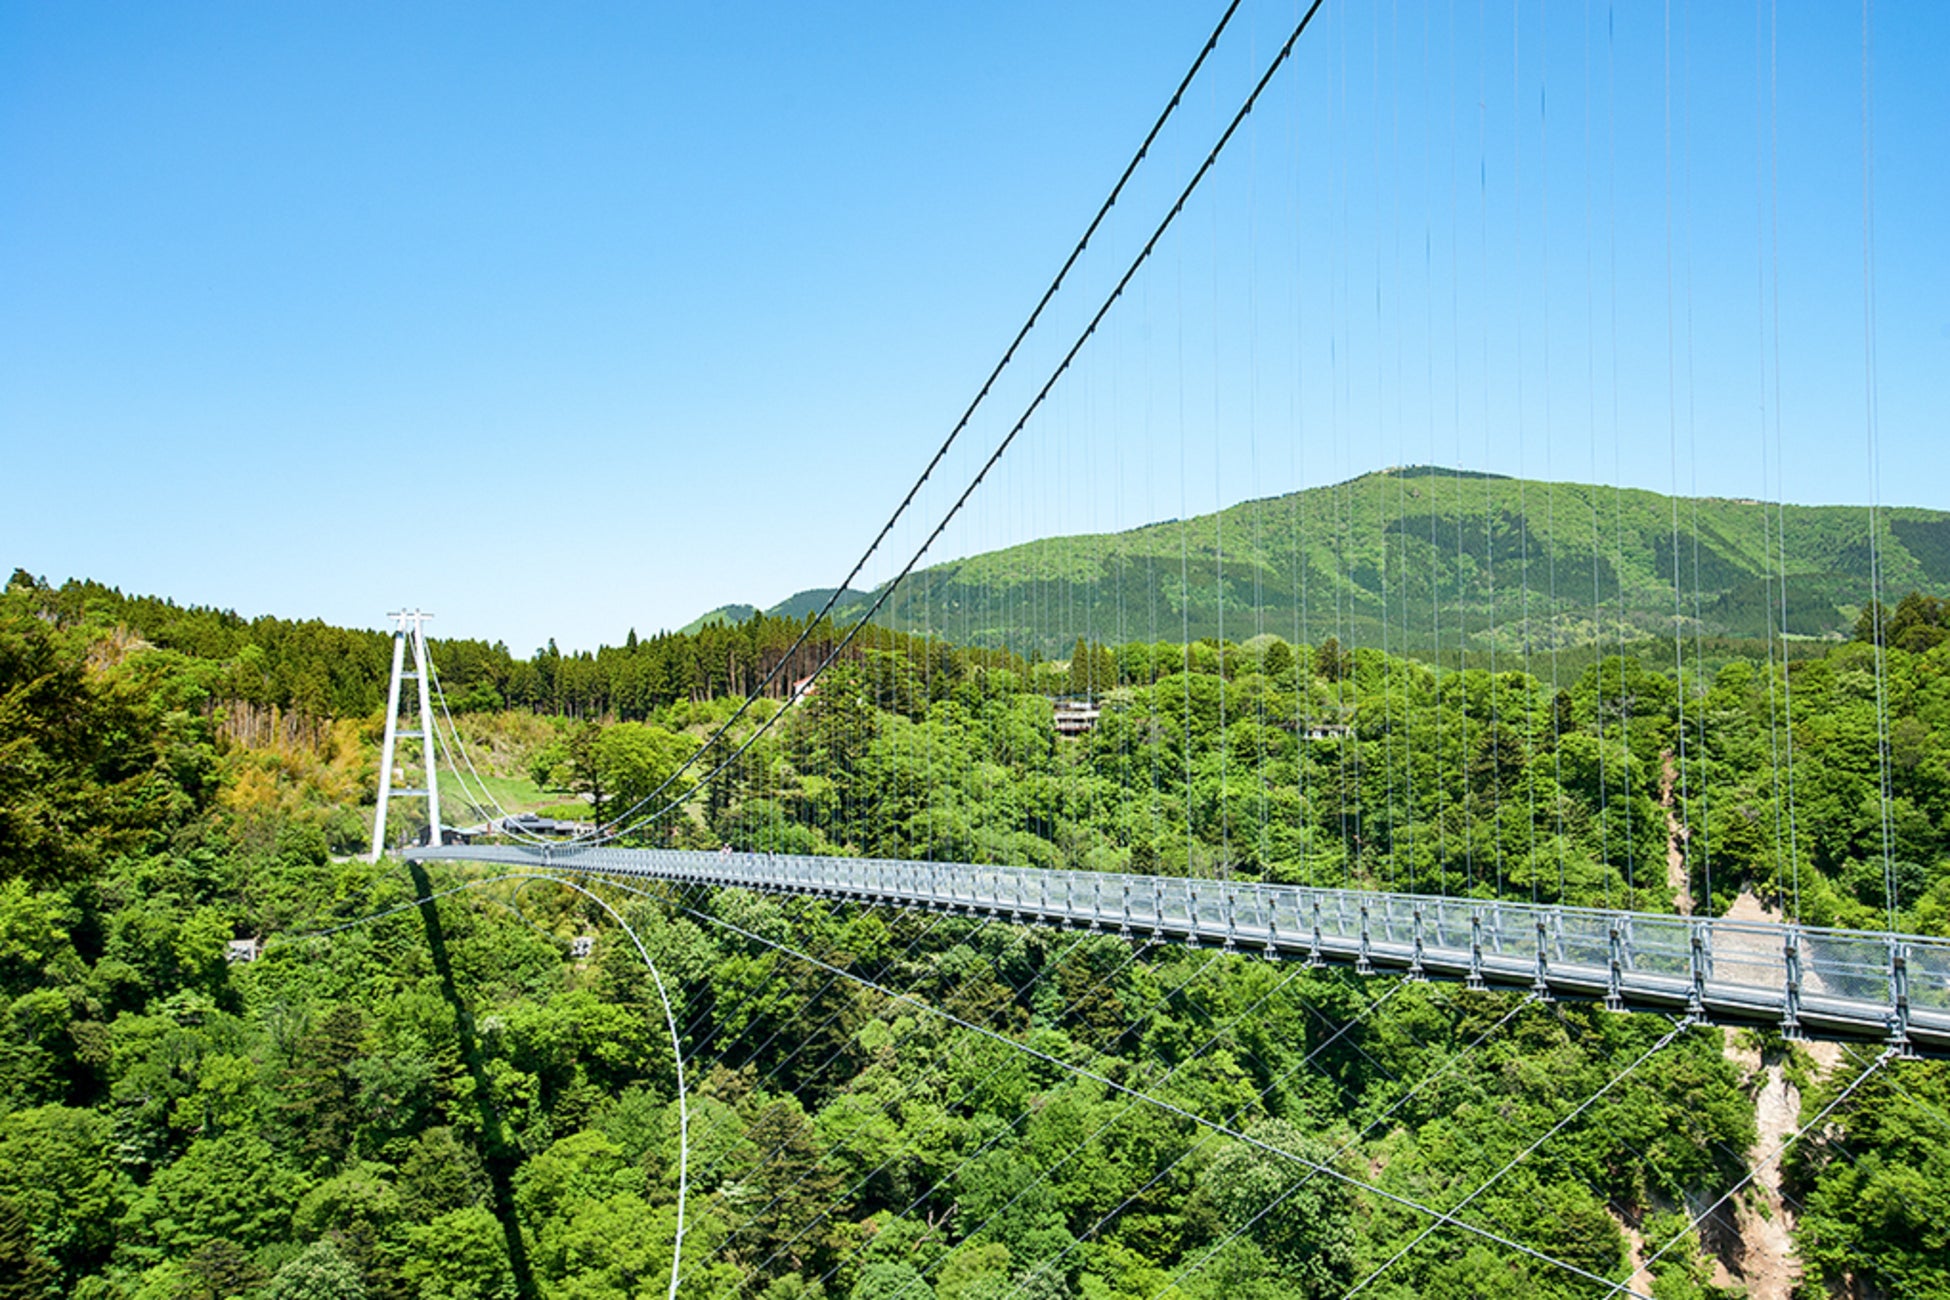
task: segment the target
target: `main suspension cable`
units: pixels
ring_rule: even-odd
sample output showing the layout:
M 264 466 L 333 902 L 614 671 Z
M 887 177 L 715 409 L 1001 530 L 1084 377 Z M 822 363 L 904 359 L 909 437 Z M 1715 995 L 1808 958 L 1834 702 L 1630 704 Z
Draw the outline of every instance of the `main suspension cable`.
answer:
M 881 589 L 872 603 L 817 667 L 809 680 L 814 681 L 846 650 L 929 551 L 1041 407 L 1182 212 L 1310 24 L 1325 0 L 1314 0 L 1150 237 L 1003 439 L 912 556 Z M 657 788 L 619 816 L 613 825 L 579 842 L 604 843 L 671 812 L 682 800 L 672 800 L 648 814 L 639 815 L 709 751 L 742 716 L 779 670 L 775 668 L 723 725 Z M 742 744 L 696 782 L 705 785 L 728 768 L 784 715 L 783 709 L 759 725 Z
M 1233 18 L 1241 0 L 1231 0 L 1121 174 L 1033 308 L 954 426 L 855 564 L 755 688 L 747 694 L 744 704 L 665 783 L 622 817 L 630 817 L 691 766 L 742 717 L 752 700 L 762 696 L 836 607 L 946 458 L 1063 285 L 1167 124 Z M 813 673 L 808 682 L 817 680 L 833 657 L 829 656 Z M 871 610 L 855 627 L 855 632 L 871 618 Z

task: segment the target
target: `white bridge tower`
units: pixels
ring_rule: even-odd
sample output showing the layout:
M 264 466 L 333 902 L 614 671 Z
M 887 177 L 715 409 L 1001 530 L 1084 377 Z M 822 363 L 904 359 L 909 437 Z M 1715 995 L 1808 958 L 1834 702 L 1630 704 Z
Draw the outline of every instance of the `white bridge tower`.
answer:
M 371 858 L 376 863 L 387 847 L 386 829 L 390 801 L 394 798 L 425 798 L 427 807 L 430 844 L 441 844 L 440 808 L 437 784 L 436 721 L 430 704 L 430 664 L 423 624 L 433 615 L 417 610 L 390 613 L 396 621 Z M 418 741 L 424 786 L 394 788 L 397 741 Z M 402 681 L 411 678 L 417 685 L 417 717 L 410 720 L 416 725 L 401 727 Z M 410 640 L 413 654 L 413 671 L 403 672 L 405 653 Z

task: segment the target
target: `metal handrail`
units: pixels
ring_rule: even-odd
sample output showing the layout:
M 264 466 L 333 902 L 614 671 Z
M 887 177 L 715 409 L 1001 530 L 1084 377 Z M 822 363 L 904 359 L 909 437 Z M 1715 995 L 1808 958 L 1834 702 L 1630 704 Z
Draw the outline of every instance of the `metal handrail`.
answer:
M 905 860 L 669 850 L 469 845 L 412 849 L 411 858 L 529 865 L 768 891 L 827 895 L 1023 921 L 1041 921 L 1262 953 L 1268 957 L 1354 965 L 1356 969 L 1530 990 L 1549 996 L 1599 1000 L 1619 1009 L 1686 1013 L 1719 1023 L 1771 1026 L 1792 1037 L 1889 1042 L 1906 1051 L 1950 1055 L 1950 940 L 1926 936 L 1510 901 L 1296 885 Z

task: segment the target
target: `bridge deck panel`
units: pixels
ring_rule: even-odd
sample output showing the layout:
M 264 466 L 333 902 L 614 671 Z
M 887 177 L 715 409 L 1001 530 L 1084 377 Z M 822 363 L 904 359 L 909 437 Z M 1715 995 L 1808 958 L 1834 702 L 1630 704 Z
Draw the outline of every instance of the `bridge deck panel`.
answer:
M 419 849 L 412 856 L 828 896 L 1102 930 L 1118 934 L 1539 992 L 1647 1011 L 1697 1013 L 1717 1023 L 1768 1026 L 1853 1042 L 1891 1040 L 1933 1055 L 1950 1054 L 1950 941 L 1925 937 L 1463 898 L 1447 898 L 1296 886 L 961 864 L 631 849 L 470 845 Z

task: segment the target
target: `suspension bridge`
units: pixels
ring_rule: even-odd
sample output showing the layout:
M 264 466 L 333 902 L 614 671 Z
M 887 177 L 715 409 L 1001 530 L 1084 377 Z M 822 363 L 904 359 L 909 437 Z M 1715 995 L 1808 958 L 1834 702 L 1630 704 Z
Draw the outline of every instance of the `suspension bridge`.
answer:
M 1288 884 L 1232 877 L 1073 870 L 1010 864 L 753 851 L 700 851 L 626 847 L 620 842 L 687 816 L 686 809 L 711 783 L 738 778 L 740 761 L 802 701 L 814 695 L 826 671 L 874 636 L 875 620 L 917 572 L 984 483 L 997 475 L 1005 455 L 1047 405 L 1065 376 L 1081 366 L 1089 342 L 1110 330 L 1113 308 L 1137 295 L 1139 278 L 1293 55 L 1322 9 L 1322 0 L 1313 0 L 1264 65 L 1234 113 L 1222 117 L 1210 147 L 1192 152 L 1186 180 L 1166 192 L 1162 218 L 1135 231 L 1130 258 L 1099 272 L 1102 296 L 1066 317 L 1074 327 L 1051 353 L 1045 377 L 1025 387 L 1019 414 L 1003 421 L 990 449 L 971 453 L 960 442 L 1036 330 L 1048 325 L 1049 310 L 1098 241 L 1140 167 L 1157 152 L 1158 140 L 1224 34 L 1238 4 L 1229 7 L 1057 274 L 971 403 L 849 573 L 841 579 L 798 639 L 777 656 L 769 672 L 671 773 L 619 815 L 600 818 L 595 829 L 562 843 L 516 834 L 507 843 L 441 844 L 436 748 L 446 750 L 450 776 L 472 803 L 492 804 L 440 696 L 419 615 L 402 615 L 390 698 L 380 808 L 391 799 L 425 797 L 431 806 L 432 843 L 404 854 L 413 861 L 483 864 L 522 878 L 596 879 L 635 889 L 650 887 L 697 891 L 741 890 L 830 900 L 839 905 L 918 911 L 1008 925 L 1055 927 L 1122 938 L 1134 945 L 1173 944 L 1278 963 L 1343 968 L 1362 976 L 1453 982 L 1474 989 L 1510 990 L 1539 999 L 1598 1003 L 1613 1011 L 1669 1017 L 1676 1026 L 1709 1025 L 1777 1030 L 1787 1040 L 1814 1040 L 1884 1049 L 1876 1064 L 1899 1057 L 1950 1056 L 1950 940 L 1902 931 L 1894 923 L 1899 911 L 1892 846 L 1891 742 L 1878 625 L 1875 687 L 1880 731 L 1876 744 L 1883 872 L 1887 880 L 1889 925 L 1879 930 L 1813 925 L 1791 916 L 1775 921 L 1573 905 L 1472 893 L 1444 893 Z M 1689 625 L 1678 605 L 1682 542 L 1675 504 L 1670 555 L 1661 558 L 1674 577 L 1673 668 L 1682 688 L 1676 744 L 1682 774 L 1689 757 L 1687 746 L 1705 750 L 1712 742 L 1697 702 L 1689 719 L 1685 698 L 1688 657 L 1699 667 L 1697 617 Z M 1777 651 L 1783 664 L 1788 652 L 1785 547 L 1777 530 L 1763 534 L 1770 565 L 1777 557 L 1782 568 L 1767 575 L 1767 689 L 1774 690 Z M 880 580 L 844 635 L 834 636 L 803 680 L 785 676 L 844 593 L 853 592 L 863 576 Z M 1381 638 L 1385 649 L 1392 625 L 1399 647 L 1412 629 L 1406 591 L 1416 576 L 1397 571 L 1383 574 Z M 1406 1207 L 1429 1217 L 1428 1231 L 1445 1228 L 1477 1235 L 1501 1248 L 1535 1256 L 1536 1252 L 1455 1216 L 1461 1204 L 1443 1210 L 1410 1202 Z M 420 787 L 392 788 L 396 742 L 420 742 L 427 780 Z M 1792 701 L 1784 698 L 1778 708 L 1784 720 L 1769 761 L 1788 775 L 1781 783 L 1792 797 Z M 1607 558 L 1595 549 L 1599 528 L 1595 512 L 1589 526 L 1595 542 L 1590 561 L 1595 626 L 1605 627 L 1597 607 L 1600 565 L 1626 566 L 1624 542 Z M 1533 664 L 1528 532 L 1521 558 L 1523 663 Z M 1415 634 L 1442 637 L 1442 594 L 1434 580 L 1417 597 L 1427 602 L 1428 616 L 1414 627 Z M 1561 1260 L 1545 1259 L 1611 1294 L 1640 1294 L 1620 1280 L 1601 1278 Z M 1499 637 L 1517 636 L 1517 628 L 1478 628 L 1478 646 L 1488 649 L 1492 677 Z M 1778 338 L 1760 328 L 1762 352 L 1771 341 L 1777 355 L 1762 365 L 1762 386 L 1779 384 Z M 1222 544 L 1214 575 L 1220 629 L 1224 628 L 1227 582 Z M 417 680 L 418 719 L 402 724 L 402 680 Z M 1667 235 L 1668 348 L 1675 353 L 1671 238 Z M 1428 326 L 1431 441 L 1435 422 L 1434 327 Z M 1536 633 L 1554 637 L 1551 621 L 1559 616 L 1554 567 L 1548 618 L 1539 618 Z M 783 696 L 790 687 L 790 701 L 769 713 L 752 709 L 769 691 Z M 1699 606 L 1700 532 L 1692 531 L 1695 615 Z M 1449 649 L 1471 651 L 1469 627 L 1450 627 Z M 1597 1098 L 1593 1096 L 1536 1139 L 1528 1151 L 1547 1140 Z M 1228 1122 L 1192 1115 L 1191 1120 L 1235 1138 L 1241 1134 Z M 1872 507 L 1866 544 L 1873 553 L 1883 532 Z M 1134 1104 L 1164 1104 L 1140 1090 L 1119 1084 Z M 1760 511 L 1767 530 L 1785 528 L 1785 515 Z M 1879 610 L 1882 592 L 1878 586 L 1862 604 L 1873 616 Z M 1613 401 L 1616 406 L 1618 342 L 1613 324 Z M 942 490 L 938 482 L 959 467 L 961 485 Z M 1401 779 L 1408 800 L 1409 754 L 1403 753 Z M 415 671 L 403 671 L 404 650 L 413 647 Z M 1758 296 L 1760 307 L 1778 309 L 1763 289 Z M 980 1034 L 1004 1037 L 991 1027 L 966 1025 Z M 1609 1088 L 1638 1065 L 1634 1061 L 1604 1086 Z M 384 839 L 383 819 L 375 835 L 375 857 Z M 896 539 L 905 539 L 906 548 L 886 558 Z M 1868 437 L 1874 461 L 1873 397 Z M 680 1270 L 673 1264 L 671 1294 L 676 1294 Z M 1395 773 L 1390 769 L 1388 799 L 1395 798 Z M 1377 362 L 1375 381 L 1379 390 L 1385 367 Z M 1465 368 L 1459 353 L 1453 364 L 1459 375 Z M 1495 547 L 1491 545 L 1490 566 L 1494 585 Z M 1334 610 L 1339 619 L 1341 594 L 1336 590 Z M 1399 342 L 1393 368 L 1402 370 Z M 1492 592 L 1489 617 L 1499 608 Z M 1057 1064 L 1088 1075 L 1080 1066 Z M 1760 267 L 1769 268 L 1764 247 Z M 1436 525 L 1429 523 L 1432 549 Z
M 1383 892 L 955 863 L 629 849 L 481 845 L 409 849 L 410 859 L 458 861 L 829 898 L 880 907 L 914 908 L 1173 942 L 1282 960 L 1348 966 L 1363 974 L 1403 975 L 1602 1002 L 1611 1009 L 1685 1015 L 1717 1024 L 1775 1029 L 1789 1037 L 1893 1043 L 1907 1050 L 1950 1055 L 1950 941 L 1919 936 Z
M 1892 803 L 1890 722 L 1880 656 L 1876 659 L 1882 843 L 1890 925 L 1878 932 L 1802 924 L 1792 916 L 1778 924 L 1719 917 L 1556 905 L 1508 898 L 1385 892 L 1359 888 L 1319 889 L 1224 879 L 1189 879 L 935 861 L 917 862 L 838 856 L 814 858 L 746 853 L 707 856 L 617 847 L 617 842 L 682 815 L 684 804 L 713 782 L 734 780 L 740 760 L 791 713 L 789 708 L 758 716 L 749 711 L 771 691 L 790 684 L 794 703 L 816 693 L 823 674 L 857 646 L 871 644 L 878 616 L 894 612 L 905 595 L 904 586 L 927 586 L 916 573 L 983 487 L 1001 469 L 1005 456 L 1052 402 L 1061 382 L 1084 364 L 1090 343 L 1109 330 L 1115 309 L 1133 295 L 1141 275 L 1158 257 L 1203 186 L 1211 185 L 1228 150 L 1250 125 L 1323 11 L 1321 0 L 1299 9 L 1297 19 L 1251 78 L 1236 109 L 1218 117 L 1211 145 L 1190 150 L 1185 180 L 1160 191 L 1167 201 L 1154 224 L 1141 223 L 1123 232 L 1132 251 L 1097 268 L 1094 282 L 1103 289 L 1094 306 L 1071 310 L 1074 332 L 1052 349 L 1046 376 L 1027 386 L 1019 415 L 1004 422 L 991 450 L 971 455 L 963 486 L 938 502 L 928 495 L 965 446 L 985 405 L 994 405 L 1012 368 L 1020 370 L 1039 330 L 1047 334 L 1064 295 L 1085 292 L 1083 272 L 1098 244 L 1111 239 L 1120 204 L 1130 205 L 1145 167 L 1158 169 L 1166 130 L 1184 115 L 1188 89 L 1202 76 L 1215 76 L 1209 65 L 1242 6 L 1230 3 L 1064 261 L 956 423 L 848 573 L 832 588 L 815 616 L 729 716 L 662 783 L 623 812 L 563 845 L 517 832 L 513 846 L 432 848 L 416 856 L 655 878 L 679 882 L 828 896 L 869 903 L 1024 919 L 1259 953 L 1273 959 L 1349 965 L 1356 969 L 1463 981 L 1474 987 L 1526 988 L 1542 995 L 1594 999 L 1618 1009 L 1679 1013 L 1719 1023 L 1775 1027 L 1788 1035 L 1889 1042 L 1904 1051 L 1937 1052 L 1950 1045 L 1950 941 L 1899 932 L 1891 831 Z M 380 850 L 386 806 L 392 796 L 393 758 L 398 740 L 419 740 L 431 753 L 440 729 L 428 687 L 435 682 L 420 613 L 400 614 L 373 852 Z M 1489 604 L 1491 624 L 1475 634 L 1487 648 L 1492 676 L 1499 635 L 1521 634 L 1523 664 L 1533 667 L 1532 636 L 1550 639 L 1552 678 L 1563 633 L 1551 624 L 1563 614 L 1553 585 L 1549 599 L 1537 591 L 1538 622 L 1532 623 L 1531 567 L 1528 537 L 1517 560 L 1523 589 L 1520 626 L 1495 627 L 1495 599 Z M 1399 559 L 1383 556 L 1380 646 L 1389 647 L 1391 619 L 1397 646 L 1433 627 L 1440 651 L 1443 592 L 1434 578 L 1428 578 L 1429 623 L 1417 623 L 1404 594 L 1397 609 L 1387 588 L 1413 586 L 1417 575 L 1387 566 L 1407 564 L 1406 550 Z M 864 608 L 849 609 L 850 628 L 832 639 L 810 674 L 797 682 L 781 682 L 815 632 L 876 562 L 890 567 Z M 1697 655 L 1698 627 L 1687 630 L 1682 588 L 1684 543 L 1675 498 L 1669 561 L 1674 585 L 1673 670 L 1678 679 L 1704 668 Z M 1788 574 L 1784 571 L 1768 575 L 1768 691 L 1774 691 L 1775 656 L 1787 658 Z M 1697 701 L 1690 719 L 1682 688 L 1674 746 L 1683 771 L 1689 750 L 1706 751 L 1714 743 Z M 1599 520 L 1591 519 L 1592 619 L 1600 619 L 1598 572 L 1605 565 L 1623 574 L 1628 561 L 1622 536 L 1611 556 L 1600 555 Z M 1786 764 L 1783 784 L 1791 802 L 1793 789 L 1792 714 L 1771 733 L 1772 765 Z M 1777 518 L 1761 506 L 1762 522 L 1785 567 L 1787 521 L 1776 506 Z M 1218 625 L 1223 635 L 1227 589 L 1224 543 L 1220 540 L 1214 584 Z M 1668 344 L 1678 343 L 1673 310 L 1693 311 L 1695 303 L 1668 281 Z M 405 680 L 417 684 L 419 722 L 414 727 L 398 727 Z M 437 763 L 425 762 L 425 784 L 396 794 L 439 802 Z M 1701 534 L 1696 505 L 1691 540 L 1695 607 L 1700 605 Z M 1874 558 L 1887 526 L 1871 508 L 1864 544 Z M 472 766 L 463 752 L 453 752 L 454 777 L 466 788 Z M 1863 604 L 1880 618 L 1882 592 L 1874 574 Z M 1397 796 L 1393 749 L 1383 746 L 1391 768 L 1386 796 L 1391 808 Z M 1400 756 L 1403 800 L 1412 799 L 1409 755 Z M 468 799 L 494 825 L 494 811 L 484 791 Z M 883 557 L 904 535 L 912 538 L 906 559 Z M 1452 649 L 1469 650 L 1469 629 L 1452 630 Z M 1536 131 L 1540 145 L 1547 137 L 1547 112 L 1540 101 Z M 1400 287 L 1377 267 L 1377 294 Z M 1548 217 L 1550 188 L 1540 181 L 1536 199 Z M 1376 329 L 1409 330 L 1415 322 L 1376 321 Z M 1676 850 L 1690 857 L 1689 832 L 1675 833 Z M 1670 84 L 1675 75 L 1668 29 L 1665 76 Z M 1673 203 L 1672 158 L 1667 156 L 1666 201 Z M 1495 583 L 1496 552 L 1493 543 L 1486 559 L 1491 584 Z M 1519 148 L 1529 129 L 1519 116 L 1514 124 Z M 749 733 L 733 743 L 734 730 L 749 717 Z M 1869 433 L 1872 470 L 1875 456 L 1872 404 Z M 1682 382 L 1674 372 L 1668 376 L 1676 400 Z M 1440 778 L 1463 784 L 1469 778 L 1456 771 Z M 1612 367 L 1616 370 L 1619 344 L 1614 323 Z M 1770 694 L 1770 714 L 1791 709 L 1789 701 L 1776 706 Z M 1758 215 L 1766 215 L 1766 194 L 1757 195 Z M 403 671 L 405 652 L 413 652 L 413 671 Z M 449 731 L 449 749 L 459 751 L 459 738 Z M 1672 455 L 1678 457 L 1677 425 L 1673 427 Z M 1542 257 L 1539 272 L 1548 276 L 1550 257 Z M 1791 846 L 1777 845 L 1776 853 L 1793 857 Z M 1195 600 L 1188 574 L 1184 600 Z M 1249 779 L 1263 785 L 1265 773 L 1254 771 Z M 1769 266 L 1764 240 L 1759 268 Z M 1406 502 L 1399 532 L 1408 532 Z M 1486 221 L 1488 195 L 1478 200 Z M 1676 250 L 1668 243 L 1668 274 Z M 1684 396 L 1696 400 L 1689 377 Z M 1620 293 L 1614 269 L 1611 295 Z M 1437 287 L 1432 278 L 1423 291 L 1433 294 Z M 1344 65 L 1335 75 L 1344 81 L 1349 75 Z M 1763 290 L 1756 305 L 1770 305 Z M 1428 338 L 1432 368 L 1435 339 Z M 1669 156 L 1673 123 L 1667 122 Z M 695 784 L 679 787 L 687 773 Z M 1587 279 L 1587 297 L 1597 292 Z

